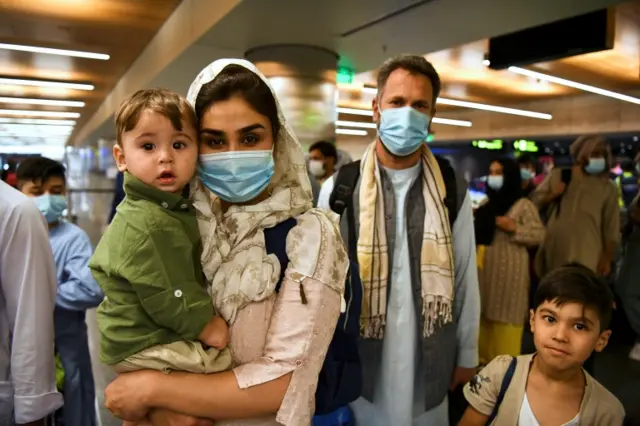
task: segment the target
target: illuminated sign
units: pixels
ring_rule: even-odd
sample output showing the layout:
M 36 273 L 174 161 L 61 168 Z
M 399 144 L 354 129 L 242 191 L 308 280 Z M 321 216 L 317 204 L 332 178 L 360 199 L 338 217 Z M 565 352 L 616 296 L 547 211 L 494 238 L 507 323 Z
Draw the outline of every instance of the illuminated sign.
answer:
M 498 139 L 490 141 L 484 140 L 476 140 L 472 141 L 472 145 L 475 147 L 482 149 L 493 150 L 501 150 L 503 147 L 503 141 L 501 140 L 496 140 Z
M 353 83 L 354 74 L 355 74 L 354 70 L 348 67 L 343 66 L 339 66 L 337 70 L 336 79 L 337 83 L 348 84 L 349 84 Z
M 427 141 L 428 143 L 434 141 L 435 137 L 431 132 L 430 135 L 429 133 L 426 139 L 426 143 Z
M 515 141 L 514 142 L 514 149 L 518 151 L 527 152 L 538 152 L 538 147 L 535 141 L 525 140 L 517 140 Z

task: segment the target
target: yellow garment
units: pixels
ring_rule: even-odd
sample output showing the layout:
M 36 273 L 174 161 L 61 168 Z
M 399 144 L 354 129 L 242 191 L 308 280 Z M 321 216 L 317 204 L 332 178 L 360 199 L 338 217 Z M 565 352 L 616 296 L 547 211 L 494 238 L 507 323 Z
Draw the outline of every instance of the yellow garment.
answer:
M 172 371 L 183 371 L 202 374 L 207 374 L 228 370 L 232 365 L 232 359 L 229 349 L 220 350 L 213 348 L 205 349 L 200 342 L 188 341 L 179 341 L 168 344 L 153 346 L 131 356 L 113 367 L 118 374 L 145 369 L 151 369 L 168 373 Z
M 482 270 L 484 267 L 484 259 L 486 250 L 486 246 L 484 245 L 479 245 L 476 247 L 477 251 L 477 266 L 478 270 Z
M 420 271 L 422 307 L 422 314 L 424 318 L 424 328 L 420 333 L 425 337 L 430 336 L 438 326 L 452 322 L 452 308 L 454 281 L 454 270 L 450 228 L 447 209 L 442 201 L 446 195 L 446 188 L 437 160 L 425 143 L 421 145 L 422 195 L 425 205 L 424 229 L 422 239 L 420 262 Z M 389 260 L 385 216 L 394 212 L 385 212 L 380 170 L 376 155 L 376 142 L 372 142 L 361 160 L 361 179 L 359 195 L 360 215 L 359 234 L 357 246 L 357 254 L 363 288 L 363 302 L 361 320 L 362 333 L 364 338 L 382 339 L 386 322 L 387 288 L 390 272 L 388 268 Z
M 491 321 L 481 318 L 479 340 L 479 360 L 481 365 L 485 365 L 495 358 L 500 355 L 505 355 L 518 356 L 521 352 L 521 344 L 524 326 L 520 325 L 516 325 Z

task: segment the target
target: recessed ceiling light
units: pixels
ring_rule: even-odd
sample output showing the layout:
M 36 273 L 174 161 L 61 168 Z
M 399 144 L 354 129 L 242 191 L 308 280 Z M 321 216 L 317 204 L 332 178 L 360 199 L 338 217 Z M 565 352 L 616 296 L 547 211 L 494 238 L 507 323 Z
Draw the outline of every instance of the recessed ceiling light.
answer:
M 339 128 L 335 130 L 337 134 L 349 135 L 358 136 L 365 136 L 369 133 L 365 130 L 345 129 L 341 129 Z
M 69 126 L 74 126 L 76 122 L 73 120 L 62 120 L 40 119 L 14 118 L 4 118 L 0 117 L 0 123 L 5 124 L 18 124 L 41 125 L 46 125 Z
M 553 117 L 549 114 L 548 114 L 531 111 L 504 107 L 491 105 L 445 98 L 438 98 L 437 103 L 468 108 L 509 114 L 549 120 Z M 350 108 L 342 108 L 346 114 L 369 115 L 373 114 L 365 114 L 355 111 L 367 111 L 365 110 L 358 110 Z M 373 94 L 377 93 L 377 89 L 372 87 L 361 87 L 362 92 L 371 93 Z
M 553 115 L 549 114 L 512 108 L 498 106 L 479 103 L 443 98 L 438 98 L 437 103 L 441 104 L 468 108 L 488 111 L 509 114 L 534 118 L 551 120 Z
M 79 101 L 56 100 L 48 99 L 40 99 L 24 98 L 4 97 L 0 97 L 0 103 L 22 104 L 41 105 L 57 106 L 76 107 L 84 107 L 86 103 Z
M 5 78 L 0 78 L 0 84 L 9 85 L 22 85 L 26 86 L 47 87 L 63 88 L 68 89 L 85 90 L 89 91 L 94 90 L 94 86 L 89 84 L 73 83 L 58 81 L 39 80 L 29 79 Z
M 580 83 L 549 75 L 517 67 L 512 66 L 508 68 L 508 70 L 515 73 L 562 85 L 600 95 L 609 97 L 636 104 L 640 104 L 640 98 L 630 96 L 600 88 Z
M 48 111 L 22 110 L 18 110 L 0 109 L 0 115 L 28 116 L 54 117 L 67 118 L 76 118 L 80 117 L 80 113 L 72 112 Z
M 18 51 L 37 53 L 65 56 L 104 60 L 109 60 L 110 56 L 107 54 L 96 53 L 83 51 L 79 51 L 60 49 L 42 47 L 1 43 L 0 44 L 0 49 Z
M 431 122 L 438 124 L 468 127 L 472 127 L 472 122 L 468 121 L 448 119 L 444 118 L 434 117 Z M 352 121 L 339 120 L 334 123 L 338 126 L 350 127 L 375 129 L 377 127 L 375 123 L 371 123 Z M 339 111 L 342 108 L 338 108 Z
M 433 123 L 447 125 L 466 127 L 470 127 L 472 126 L 472 122 L 470 121 L 462 120 L 448 119 L 444 118 L 434 117 L 432 120 Z

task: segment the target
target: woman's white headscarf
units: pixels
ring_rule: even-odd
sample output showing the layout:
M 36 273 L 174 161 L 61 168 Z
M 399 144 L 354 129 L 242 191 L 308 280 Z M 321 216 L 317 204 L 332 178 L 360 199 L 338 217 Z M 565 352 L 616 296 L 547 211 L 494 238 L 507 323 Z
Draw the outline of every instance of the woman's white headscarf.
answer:
M 277 105 L 280 128 L 274 146 L 275 173 L 268 187 L 270 194 L 269 198 L 256 204 L 243 206 L 233 205 L 223 214 L 220 199 L 203 185 L 196 176 L 191 186 L 191 197 L 197 212 L 199 227 L 203 243 L 202 265 L 216 309 L 230 323 L 234 322 L 237 310 L 251 302 L 263 300 L 273 293 L 280 277 L 280 265 L 275 255 L 266 255 L 263 229 L 272 227 L 292 217 L 296 218 L 297 226 L 291 230 L 287 238 L 286 247 L 290 262 L 286 277 L 300 281 L 306 277 L 315 279 L 338 290 L 343 287 L 348 262 L 339 231 L 338 216 L 326 210 L 312 209 L 312 194 L 303 152 L 292 130 L 287 124 L 278 100 L 268 80 L 248 61 L 237 59 L 222 59 L 214 62 L 201 71 L 189 88 L 187 99 L 195 107 L 196 100 L 202 86 L 214 80 L 225 67 L 232 64 L 241 66 L 259 76 L 271 90 Z

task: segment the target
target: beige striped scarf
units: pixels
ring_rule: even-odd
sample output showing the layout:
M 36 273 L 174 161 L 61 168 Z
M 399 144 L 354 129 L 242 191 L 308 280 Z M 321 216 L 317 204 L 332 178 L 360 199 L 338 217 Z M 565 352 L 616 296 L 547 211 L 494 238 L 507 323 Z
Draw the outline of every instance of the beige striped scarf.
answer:
M 422 189 L 425 206 L 424 230 L 421 254 L 420 277 L 421 281 L 422 313 L 424 320 L 423 336 L 428 337 L 439 327 L 452 321 L 452 313 L 454 272 L 451 235 L 447 209 L 443 201 L 446 195 L 445 185 L 436 159 L 425 143 L 422 147 Z M 364 290 L 361 320 L 361 335 L 365 338 L 383 339 L 384 335 L 387 303 L 387 286 L 389 282 L 389 256 L 385 223 L 385 216 L 380 171 L 375 152 L 376 141 L 369 146 L 363 157 L 361 165 L 361 185 L 359 194 L 360 212 L 360 222 L 357 249 L 358 261 Z

